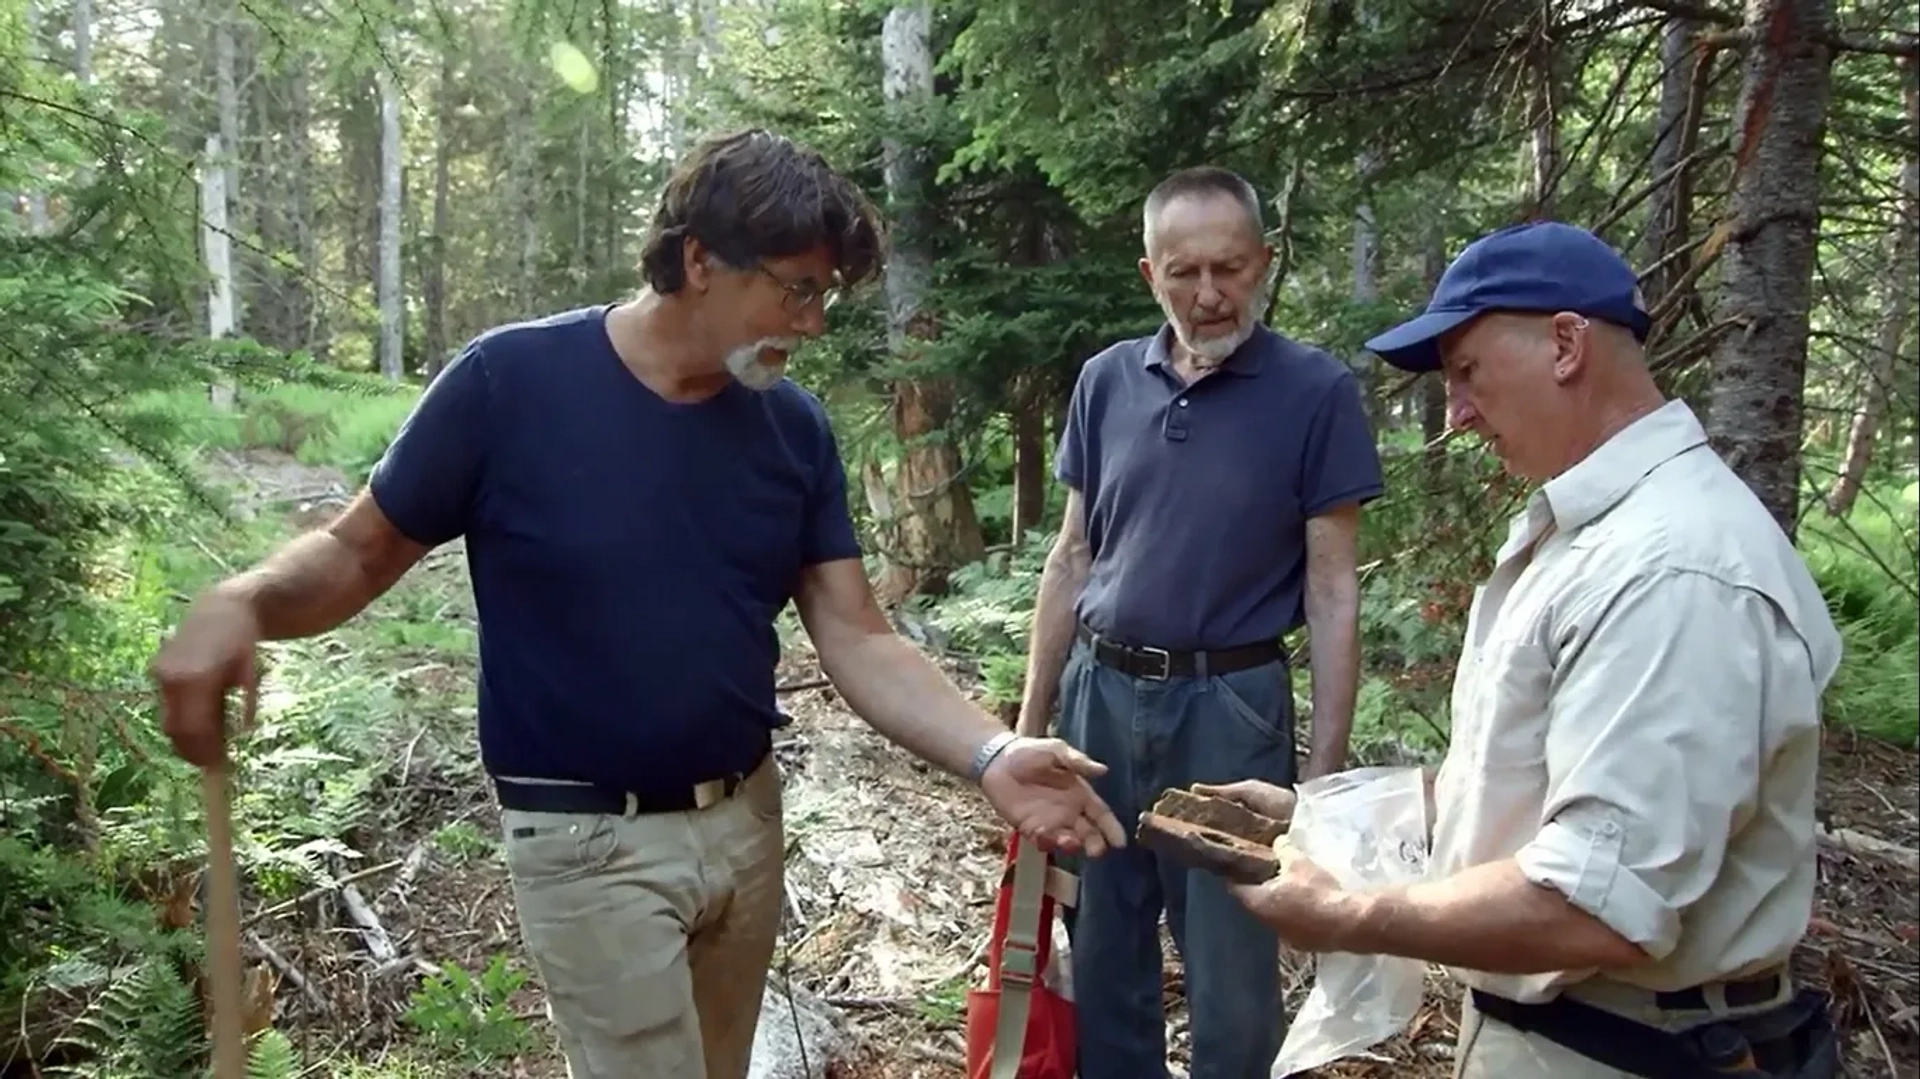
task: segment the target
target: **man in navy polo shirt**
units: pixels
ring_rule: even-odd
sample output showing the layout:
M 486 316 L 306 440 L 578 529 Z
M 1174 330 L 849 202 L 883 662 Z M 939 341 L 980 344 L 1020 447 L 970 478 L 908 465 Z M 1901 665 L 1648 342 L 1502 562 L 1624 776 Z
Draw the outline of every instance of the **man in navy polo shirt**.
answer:
M 745 1072 L 781 913 L 784 844 L 779 779 L 771 753 L 777 613 L 792 599 L 834 686 L 876 729 L 917 755 L 978 783 L 999 814 L 1044 846 L 1099 855 L 1126 836 L 1086 781 L 1104 769 L 1059 741 L 1018 738 L 971 704 L 913 647 L 893 634 L 870 591 L 846 502 L 844 471 L 821 403 L 780 375 L 790 348 L 824 331 L 824 309 L 838 288 L 872 277 L 881 263 L 881 227 L 865 198 L 818 156 L 768 132 L 749 131 L 700 145 L 667 186 L 642 258 L 647 287 L 637 298 L 495 329 L 472 341 L 426 392 L 357 499 L 336 521 L 200 597 L 153 663 L 168 734 L 181 756 L 204 767 L 223 761 L 225 691 L 253 683 L 255 642 L 324 633 L 361 611 L 434 546 L 465 537 L 480 627 L 479 725 L 482 759 L 497 788 L 518 914 L 575 1079 L 739 1079 Z
M 1291 786 L 1296 775 L 1291 682 L 1279 639 L 1305 622 L 1311 634 L 1312 738 L 1307 775 L 1327 774 L 1344 766 L 1357 681 L 1357 532 L 1361 504 L 1383 492 L 1380 465 L 1356 378 L 1341 362 L 1264 328 L 1271 256 L 1252 186 L 1230 171 L 1200 167 L 1168 177 L 1145 201 L 1142 271 L 1168 321 L 1155 335 L 1114 345 L 1084 364 L 1072 398 L 1055 470 L 1069 489 L 1065 518 L 1041 581 L 1019 732 L 1043 734 L 1057 693 L 1063 737 L 1111 767 L 1094 785 L 1122 819 L 1131 823 L 1166 788 L 1249 780 Z M 1072 927 L 1073 985 L 1081 1014 L 1081 1079 L 1137 1079 L 1166 1075 L 1158 921 L 1163 908 L 1184 962 L 1193 1079 L 1266 1079 L 1284 1034 L 1276 936 L 1210 877 L 1135 846 L 1085 864 Z

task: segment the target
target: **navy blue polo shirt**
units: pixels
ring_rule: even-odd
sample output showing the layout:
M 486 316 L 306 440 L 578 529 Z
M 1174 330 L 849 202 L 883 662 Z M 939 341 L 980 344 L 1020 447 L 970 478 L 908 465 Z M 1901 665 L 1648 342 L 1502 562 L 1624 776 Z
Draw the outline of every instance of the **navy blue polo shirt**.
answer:
M 1156 335 L 1118 343 L 1087 361 L 1077 378 L 1056 460 L 1056 476 L 1083 495 L 1093 568 L 1075 611 L 1097 633 L 1136 645 L 1180 650 L 1215 649 L 1276 640 L 1304 623 L 1306 521 L 1343 504 L 1367 502 L 1384 492 L 1381 466 L 1358 380 L 1346 366 L 1326 353 L 1291 341 L 1262 326 L 1218 370 L 1188 386 L 1174 372 L 1169 354 L 1171 328 L 1164 325 Z
M 464 536 L 479 622 L 479 734 L 484 765 L 494 775 L 590 782 L 643 791 L 685 786 L 748 768 L 764 753 L 782 719 L 775 702 L 776 616 L 793 596 L 803 566 L 861 555 L 847 508 L 843 467 L 820 401 L 788 380 L 761 394 L 735 384 L 700 404 L 672 404 L 651 391 L 625 368 L 604 330 L 605 306 L 491 330 L 469 344 L 429 387 L 371 476 L 372 495 L 401 533 L 430 546 Z

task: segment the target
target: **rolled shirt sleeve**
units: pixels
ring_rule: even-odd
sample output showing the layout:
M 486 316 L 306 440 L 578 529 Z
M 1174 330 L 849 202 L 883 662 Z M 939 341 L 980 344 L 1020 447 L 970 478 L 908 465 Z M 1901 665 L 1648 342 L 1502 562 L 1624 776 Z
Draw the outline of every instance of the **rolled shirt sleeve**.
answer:
M 1766 597 L 1698 572 L 1664 569 L 1641 575 L 1572 611 L 1549 697 L 1551 716 L 1545 750 L 1550 792 L 1540 831 L 1515 857 L 1528 879 L 1555 890 L 1659 961 L 1676 949 L 1684 915 L 1713 885 L 1726 857 L 1730 838 L 1755 812 L 1763 742 L 1764 686 L 1783 628 Z

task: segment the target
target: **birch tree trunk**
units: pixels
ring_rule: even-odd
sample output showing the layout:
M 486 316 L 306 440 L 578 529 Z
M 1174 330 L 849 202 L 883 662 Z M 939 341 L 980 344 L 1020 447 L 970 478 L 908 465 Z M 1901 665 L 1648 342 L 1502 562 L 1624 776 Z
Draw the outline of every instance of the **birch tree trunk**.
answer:
M 1722 338 L 1711 357 L 1711 403 L 1707 427 L 1712 444 L 1755 492 L 1788 535 L 1795 535 L 1798 517 L 1803 400 L 1816 237 L 1820 219 L 1820 161 L 1831 87 L 1831 49 L 1826 43 L 1830 20 L 1827 0 L 1747 0 L 1743 82 L 1733 124 L 1736 145 L 1730 232 L 1716 321 L 1734 318 L 1741 329 Z
M 1915 279 L 1920 273 L 1920 157 L 1920 91 L 1913 57 L 1902 59 L 1907 151 L 1901 174 L 1901 195 L 1890 239 L 1885 304 L 1878 333 L 1877 350 L 1860 393 L 1859 404 L 1851 420 L 1843 466 L 1827 497 L 1827 507 L 1835 516 L 1845 516 L 1851 510 L 1863 486 L 1890 391 L 1894 383 L 1907 325 L 1913 313 Z
M 209 275 L 208 296 L 208 337 L 218 340 L 231 336 L 235 325 L 230 237 L 228 226 L 228 197 L 221 139 L 217 134 L 207 136 L 200 170 L 203 258 Z M 211 386 L 210 399 L 216 408 L 226 410 L 232 407 L 236 389 L 223 379 Z
M 223 5 L 214 23 L 215 76 L 215 100 L 222 158 L 218 162 L 223 174 L 224 202 L 222 225 L 229 237 L 234 233 L 241 190 L 238 160 L 240 152 L 240 109 L 236 67 L 236 49 L 231 10 Z M 236 328 L 244 316 L 244 302 L 237 287 L 237 281 L 230 277 L 227 283 L 233 323 Z M 227 248 L 231 259 L 231 243 Z
M 946 378 L 910 378 L 895 382 L 893 431 L 905 450 L 895 477 L 897 524 L 878 591 L 890 603 L 914 594 L 944 592 L 950 571 L 984 555 L 984 542 L 956 447 L 944 437 L 953 406 L 953 388 Z M 883 140 L 883 169 L 894 228 L 893 249 L 885 270 L 889 348 L 897 359 L 916 360 L 937 332 L 937 320 L 927 301 L 931 272 L 925 200 L 929 185 L 923 148 L 895 134 Z M 917 132 L 925 123 L 920 111 L 932 103 L 934 91 L 930 9 L 925 0 L 895 6 L 884 20 L 882 34 L 883 94 L 891 114 L 890 131 Z
M 400 99 L 392 74 L 383 63 L 376 67 L 375 78 L 379 98 L 381 141 L 381 193 L 379 207 L 378 279 L 377 288 L 380 328 L 378 355 L 381 372 L 388 380 L 399 381 L 403 375 L 403 338 L 404 298 L 402 294 L 401 260 L 402 179 Z

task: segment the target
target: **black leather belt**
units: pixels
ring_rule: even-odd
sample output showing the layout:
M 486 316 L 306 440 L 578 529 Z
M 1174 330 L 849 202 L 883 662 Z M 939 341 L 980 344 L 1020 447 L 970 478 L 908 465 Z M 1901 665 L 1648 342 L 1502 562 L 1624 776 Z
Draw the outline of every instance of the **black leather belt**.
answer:
M 1083 623 L 1076 625 L 1078 639 L 1087 644 L 1097 662 L 1136 677 L 1156 681 L 1176 677 L 1197 677 L 1203 666 L 1208 675 L 1230 673 L 1259 666 L 1282 659 L 1283 654 L 1278 640 L 1215 650 L 1175 651 L 1151 647 L 1125 645 L 1099 636 Z
M 1783 991 L 1782 974 L 1776 969 L 1745 978 L 1720 983 L 1726 1007 L 1740 1009 L 1752 1008 L 1774 1001 Z M 1656 992 L 1655 997 L 1656 1006 L 1664 1011 L 1710 1011 L 1704 987 L 1691 987 L 1681 990 Z
M 732 797 L 740 787 L 767 759 L 764 754 L 746 770 L 695 784 L 668 790 L 632 791 L 593 785 L 521 782 L 496 777 L 493 782 L 501 808 L 529 812 L 627 816 L 681 812 L 703 809 Z

